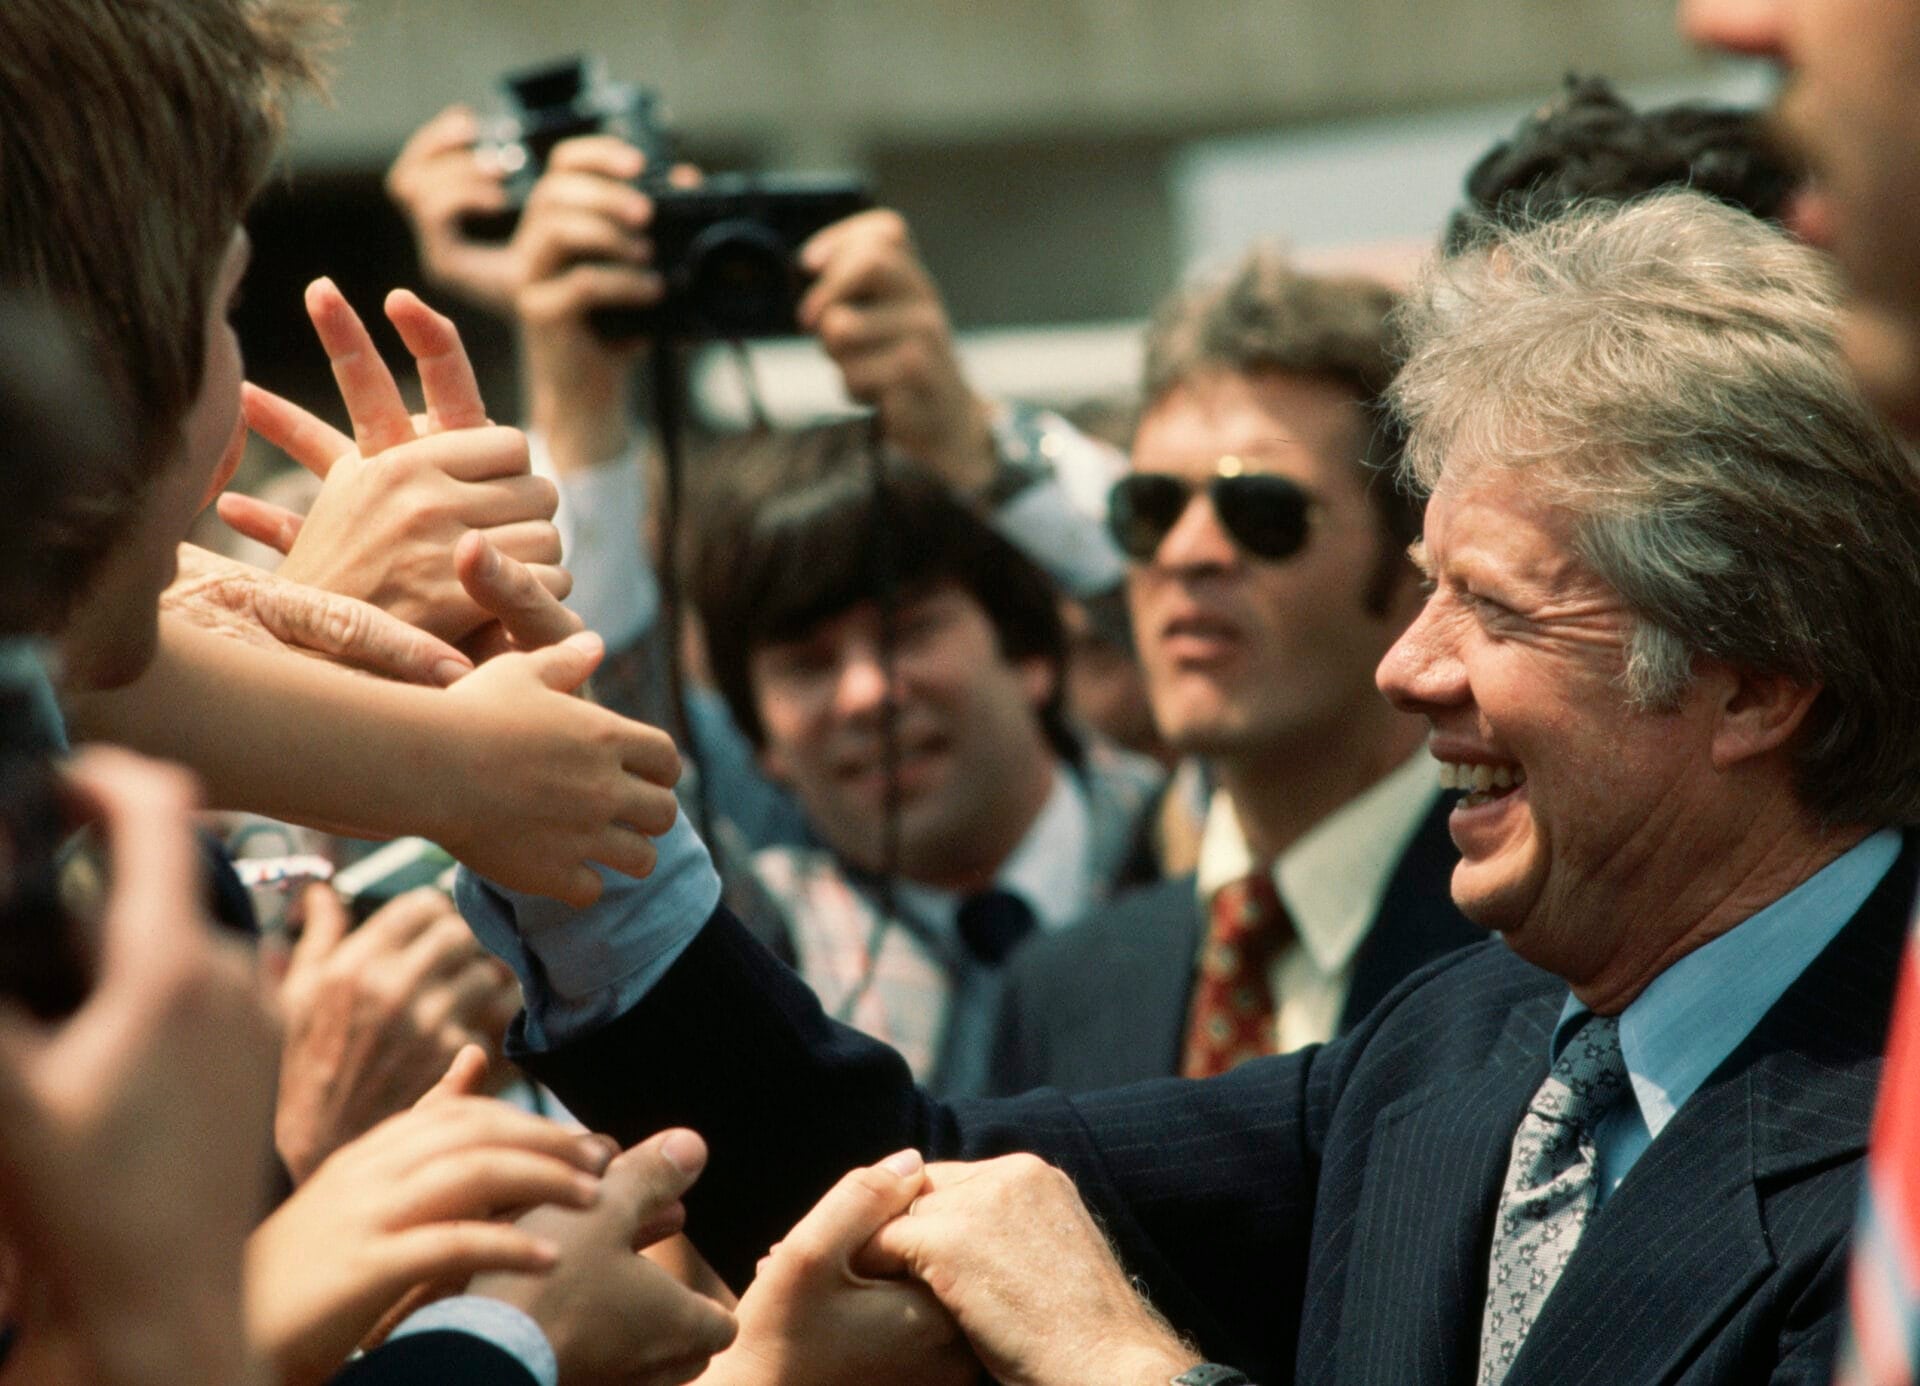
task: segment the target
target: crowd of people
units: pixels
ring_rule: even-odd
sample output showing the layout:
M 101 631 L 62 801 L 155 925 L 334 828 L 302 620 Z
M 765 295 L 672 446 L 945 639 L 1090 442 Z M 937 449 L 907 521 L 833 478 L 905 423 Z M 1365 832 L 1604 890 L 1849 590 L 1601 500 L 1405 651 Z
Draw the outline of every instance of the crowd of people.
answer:
M 319 0 L 7 0 L 0 19 L 0 913 L 0 1386 L 944 1382 L 1245 1386 L 1250 1382 L 1910 1383 L 1920 1371 L 1920 717 L 1920 5 L 1913 0 L 1683 0 L 1689 36 L 1780 65 L 1778 110 L 1631 109 L 1600 79 L 1575 79 L 1473 167 L 1443 241 L 1411 284 L 1306 272 L 1265 244 L 1153 308 L 1138 393 L 1114 436 L 969 381 L 939 289 L 895 211 L 860 211 L 805 242 L 797 314 L 863 412 L 808 427 L 705 440 L 683 498 L 638 367 L 671 344 L 606 336 L 594 317 L 662 298 L 642 153 L 610 133 L 558 143 L 503 245 L 469 234 L 508 195 L 465 110 L 427 120 L 388 174 L 432 293 L 517 326 L 525 428 L 481 393 L 455 321 L 403 287 L 382 305 L 411 358 L 397 377 L 352 304 L 324 278 L 305 298 L 349 429 L 247 382 L 229 316 L 251 254 L 243 220 L 339 21 Z M 308 474 L 299 504 L 229 488 L 251 435 Z M 209 507 L 270 566 L 183 542 Z

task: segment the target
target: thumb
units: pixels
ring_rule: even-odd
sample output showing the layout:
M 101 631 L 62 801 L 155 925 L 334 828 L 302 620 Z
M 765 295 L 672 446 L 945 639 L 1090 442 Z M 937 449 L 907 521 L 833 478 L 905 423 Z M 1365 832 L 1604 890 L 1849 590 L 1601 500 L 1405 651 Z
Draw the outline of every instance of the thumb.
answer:
M 478 1095 L 487 1075 L 489 1066 L 485 1049 L 477 1043 L 468 1043 L 461 1048 L 441 1078 L 414 1103 L 415 1107 L 430 1105 L 449 1098 Z
M 349 932 L 351 921 L 349 912 L 335 891 L 328 885 L 316 883 L 309 886 L 303 896 L 305 922 L 301 933 L 291 952 L 288 968 L 289 975 L 298 974 L 315 965 L 332 953 Z
M 707 1146 L 697 1134 L 681 1127 L 662 1132 L 616 1157 L 602 1176 L 602 1197 L 610 1207 L 616 1209 L 629 1236 L 638 1244 L 640 1231 L 655 1223 L 692 1186 L 707 1162 Z
M 575 692 L 600 664 L 605 652 L 604 644 L 598 635 L 590 631 L 580 631 L 559 643 L 527 654 L 535 676 L 550 689 L 565 693 Z
M 801 1256 L 801 1264 L 844 1265 L 885 1226 L 897 1219 L 926 1188 L 925 1165 L 917 1151 L 906 1149 L 873 1166 L 855 1169 L 843 1177 L 794 1227 L 783 1240 L 783 1247 Z

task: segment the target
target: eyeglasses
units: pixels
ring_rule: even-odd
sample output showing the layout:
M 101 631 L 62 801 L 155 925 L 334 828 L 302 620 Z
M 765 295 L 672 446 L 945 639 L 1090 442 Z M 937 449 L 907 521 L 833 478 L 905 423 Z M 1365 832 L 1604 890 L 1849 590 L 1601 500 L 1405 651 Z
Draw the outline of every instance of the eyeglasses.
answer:
M 1249 556 L 1269 562 L 1284 561 L 1299 552 L 1306 542 L 1314 499 L 1310 492 L 1288 477 L 1268 472 L 1246 472 L 1241 458 L 1231 455 L 1220 458 L 1215 475 L 1204 483 L 1211 505 L 1227 533 Z M 1137 561 L 1149 561 L 1189 506 L 1196 485 L 1169 473 L 1135 472 L 1117 480 L 1109 496 L 1108 527 L 1124 554 Z

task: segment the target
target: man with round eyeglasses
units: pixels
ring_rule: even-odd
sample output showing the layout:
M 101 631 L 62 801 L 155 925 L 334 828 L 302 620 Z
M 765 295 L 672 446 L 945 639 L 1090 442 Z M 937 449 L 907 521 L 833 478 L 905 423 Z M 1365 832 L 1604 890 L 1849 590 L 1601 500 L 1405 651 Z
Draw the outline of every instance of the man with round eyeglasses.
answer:
M 994 1062 L 994 1089 L 1010 1093 L 1045 1085 L 1080 1091 L 1150 1077 L 1220 1073 L 1257 1054 L 1295 1049 L 1345 1031 L 1415 966 L 1478 936 L 1453 907 L 1446 886 L 1454 860 L 1435 772 L 1417 724 L 1378 698 L 1372 670 L 1418 608 L 1417 576 L 1404 557 L 1419 514 L 1386 476 L 1398 444 L 1373 407 L 1392 370 L 1385 323 L 1395 295 L 1377 283 L 1304 275 L 1266 248 L 1253 250 L 1224 277 L 1176 292 L 1149 328 L 1143 411 L 1128 473 L 1110 495 L 1109 531 L 1128 561 L 1127 598 L 1156 723 L 1170 746 L 1201 763 L 1211 784 L 1196 871 L 1130 895 L 1081 926 L 1038 941 L 1013 959 Z

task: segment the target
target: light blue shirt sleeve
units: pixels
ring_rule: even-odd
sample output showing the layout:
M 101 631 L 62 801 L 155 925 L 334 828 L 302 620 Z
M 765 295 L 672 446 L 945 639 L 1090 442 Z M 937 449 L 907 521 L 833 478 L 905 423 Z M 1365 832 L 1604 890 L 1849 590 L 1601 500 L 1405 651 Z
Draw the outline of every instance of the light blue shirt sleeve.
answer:
M 455 901 L 479 940 L 512 968 L 520 981 L 526 1010 L 524 1040 L 534 1050 L 554 1049 L 615 1019 L 638 1003 L 670 968 L 708 920 L 720 900 L 721 886 L 706 847 L 682 813 L 669 831 L 655 841 L 659 859 L 653 872 L 643 881 L 597 866 L 605 888 L 599 901 L 582 911 L 544 897 L 506 890 L 461 868 L 456 881 Z
M 511 1354 L 528 1369 L 540 1386 L 559 1386 L 559 1369 L 554 1352 L 539 1325 L 523 1311 L 500 1300 L 474 1295 L 463 1295 L 434 1302 L 407 1317 L 390 1335 L 394 1339 L 432 1331 L 455 1330 L 484 1340 Z

